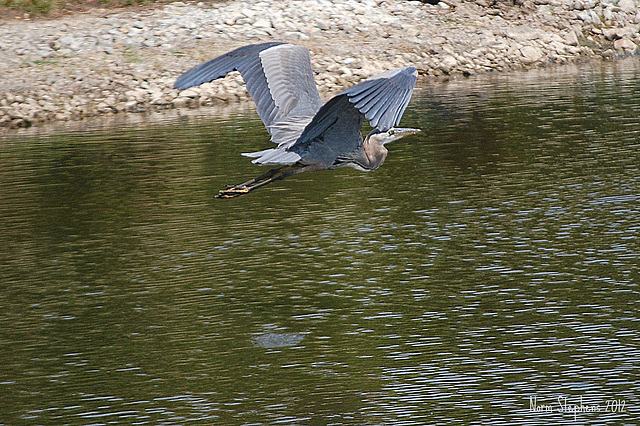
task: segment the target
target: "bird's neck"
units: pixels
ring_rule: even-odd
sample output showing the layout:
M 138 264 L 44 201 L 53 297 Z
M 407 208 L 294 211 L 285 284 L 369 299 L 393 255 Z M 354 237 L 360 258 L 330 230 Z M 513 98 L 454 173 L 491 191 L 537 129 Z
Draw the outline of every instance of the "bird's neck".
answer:
M 372 141 L 368 137 L 364 141 L 363 146 L 366 159 L 370 170 L 374 170 L 381 166 L 384 162 L 386 158 L 388 151 L 382 144 Z

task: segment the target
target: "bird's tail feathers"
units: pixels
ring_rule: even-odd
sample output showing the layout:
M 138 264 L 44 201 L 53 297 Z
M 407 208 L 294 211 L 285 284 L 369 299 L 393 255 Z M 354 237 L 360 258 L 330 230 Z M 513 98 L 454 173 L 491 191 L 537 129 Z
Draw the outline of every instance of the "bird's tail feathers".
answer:
M 243 156 L 255 158 L 251 163 L 262 165 L 291 165 L 297 163 L 301 158 L 298 154 L 278 148 L 273 148 L 260 151 L 247 153 L 242 153 Z

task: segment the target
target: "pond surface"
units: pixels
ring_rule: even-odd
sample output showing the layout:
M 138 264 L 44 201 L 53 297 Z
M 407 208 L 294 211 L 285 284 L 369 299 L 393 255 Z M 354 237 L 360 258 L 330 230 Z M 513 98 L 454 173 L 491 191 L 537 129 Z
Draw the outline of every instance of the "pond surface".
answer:
M 0 142 L 0 424 L 179 424 L 195 421 L 205 424 L 274 423 L 312 424 L 637 424 L 640 413 L 640 242 L 640 64 L 636 60 L 469 79 L 424 87 L 416 92 L 402 123 L 424 131 L 391 145 L 386 165 L 371 174 L 348 169 L 296 176 L 234 200 L 213 199 L 223 184 L 239 182 L 263 171 L 238 154 L 268 147 L 268 137 L 253 109 L 220 117 L 216 110 L 202 110 L 202 115 L 124 126 L 99 126 L 92 130 L 6 136 Z

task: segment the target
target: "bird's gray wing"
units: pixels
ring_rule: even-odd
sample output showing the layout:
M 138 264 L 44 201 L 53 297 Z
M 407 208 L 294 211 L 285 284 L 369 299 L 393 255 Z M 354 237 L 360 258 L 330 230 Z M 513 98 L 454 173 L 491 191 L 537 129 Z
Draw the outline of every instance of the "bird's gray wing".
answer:
M 257 111 L 272 137 L 272 142 L 289 144 L 296 140 L 306 125 L 322 105 L 315 83 L 308 50 L 306 47 L 276 42 L 245 46 L 197 66 L 180 76 L 174 85 L 175 88 L 184 89 L 223 77 L 228 73 L 235 70 L 240 72 L 257 107 Z
M 369 121 L 371 126 L 381 131 L 385 131 L 399 124 L 401 117 L 409 102 L 417 79 L 417 69 L 412 67 L 389 70 L 371 77 L 364 81 L 347 89 L 340 94 L 349 96 L 349 100 Z
M 364 119 L 363 115 L 351 104 L 347 95 L 338 95 L 329 100 L 318 112 L 304 130 L 300 138 L 286 151 L 297 154 L 306 164 L 315 164 L 330 167 L 336 159 L 358 149 L 362 142 L 361 130 Z
M 312 145 L 333 145 L 331 150 L 335 152 L 347 153 L 357 148 L 360 133 L 363 122 L 362 116 L 367 118 L 372 126 L 384 131 L 398 124 L 405 109 L 409 102 L 415 84 L 417 80 L 417 72 L 415 68 L 409 67 L 387 71 L 372 77 L 347 89 L 334 97 L 321 107 L 310 123 L 306 127 L 298 139 L 288 150 L 301 154 L 308 152 Z
M 281 42 L 271 42 L 244 46 L 210 60 L 194 67 L 184 73 L 178 78 L 174 84 L 174 88 L 182 90 L 226 76 L 230 72 L 248 67 L 251 60 L 255 60 L 257 55 L 263 50 L 282 44 Z
M 260 52 L 259 56 L 270 94 L 274 104 L 278 111 L 275 120 L 295 116 L 308 116 L 313 117 L 323 104 L 316 86 L 309 51 L 306 47 L 287 44 L 283 44 Z

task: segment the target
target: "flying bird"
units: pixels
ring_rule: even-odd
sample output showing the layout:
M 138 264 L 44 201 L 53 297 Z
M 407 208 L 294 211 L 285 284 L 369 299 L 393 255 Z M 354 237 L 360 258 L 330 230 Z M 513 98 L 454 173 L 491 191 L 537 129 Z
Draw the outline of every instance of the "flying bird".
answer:
M 241 184 L 229 186 L 219 191 L 217 198 L 231 198 L 248 193 L 265 185 L 302 172 L 326 170 L 347 166 L 363 171 L 374 171 L 383 164 L 387 155 L 385 144 L 420 131 L 412 128 L 396 128 L 409 102 L 417 79 L 417 71 L 414 67 L 398 68 L 375 75 L 341 92 L 323 105 L 315 84 L 309 51 L 306 47 L 287 43 L 270 42 L 244 46 L 194 67 L 183 74 L 175 81 L 174 88 L 182 90 L 221 78 L 233 71 L 239 71 L 245 82 L 249 93 L 256 104 L 258 113 L 277 147 L 241 155 L 253 158 L 253 164 L 279 167 L 271 169 L 262 175 Z M 361 130 L 366 118 L 374 129 L 363 138 Z

